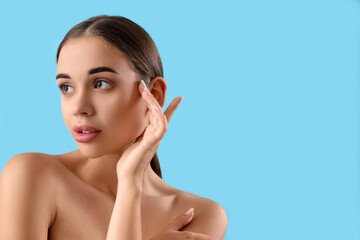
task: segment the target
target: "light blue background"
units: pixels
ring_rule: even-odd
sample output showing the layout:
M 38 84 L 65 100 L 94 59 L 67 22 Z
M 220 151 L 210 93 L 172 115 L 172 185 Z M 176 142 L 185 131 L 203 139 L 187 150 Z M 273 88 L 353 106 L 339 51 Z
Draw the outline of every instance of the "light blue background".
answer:
M 63 121 L 60 105 L 60 92 L 56 84 L 56 49 L 67 31 L 76 24 L 92 16 L 103 14 L 125 16 L 142 26 L 153 38 L 159 49 L 168 86 L 166 108 L 175 96 L 186 95 L 171 121 L 168 130 L 158 150 L 164 180 L 172 186 L 213 200 L 222 205 L 228 214 L 229 224 L 225 239 L 288 240 L 302 239 L 351 240 L 360 239 L 359 180 L 360 135 L 359 124 L 360 2 L 353 0 L 295 0 L 187 1 L 61 1 L 55 2 L 13 1 L 0 4 L 0 58 L 1 80 L 0 107 L 0 171 L 13 155 L 24 152 L 43 152 L 51 154 L 60 154 L 77 148 Z

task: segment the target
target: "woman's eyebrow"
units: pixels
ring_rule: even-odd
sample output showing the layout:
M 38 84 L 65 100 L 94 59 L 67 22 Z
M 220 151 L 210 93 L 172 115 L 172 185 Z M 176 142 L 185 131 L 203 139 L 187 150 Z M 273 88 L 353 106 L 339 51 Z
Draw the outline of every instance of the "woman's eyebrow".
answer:
M 103 66 L 102 67 L 98 67 L 90 69 L 88 72 L 89 75 L 101 72 L 111 72 L 117 74 L 119 74 L 116 71 L 109 67 Z M 70 76 L 67 74 L 63 73 L 59 73 L 58 75 L 57 73 L 56 79 L 62 78 L 66 78 L 70 79 Z

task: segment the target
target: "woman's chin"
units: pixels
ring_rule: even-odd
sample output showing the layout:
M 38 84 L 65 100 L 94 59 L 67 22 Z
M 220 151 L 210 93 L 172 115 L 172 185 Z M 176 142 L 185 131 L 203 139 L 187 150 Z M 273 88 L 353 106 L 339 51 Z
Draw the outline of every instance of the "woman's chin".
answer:
M 89 158 L 98 158 L 107 155 L 112 155 L 120 157 L 123 151 L 130 145 L 137 140 L 135 139 L 134 139 L 127 143 L 121 144 L 119 145 L 121 146 L 113 146 L 111 143 L 107 144 L 101 143 L 103 144 L 90 144 L 86 143 L 76 142 L 77 145 L 79 150 L 84 157 Z

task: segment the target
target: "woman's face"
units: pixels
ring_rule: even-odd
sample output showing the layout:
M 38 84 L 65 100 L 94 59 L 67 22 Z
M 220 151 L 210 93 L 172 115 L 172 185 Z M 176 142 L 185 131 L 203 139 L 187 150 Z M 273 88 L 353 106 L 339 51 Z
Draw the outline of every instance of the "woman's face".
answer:
M 69 131 L 75 140 L 82 154 L 90 158 L 98 157 L 108 153 L 115 153 L 131 142 L 143 132 L 148 121 L 146 116 L 147 108 L 138 90 L 138 79 L 128 60 L 121 52 L 105 42 L 102 38 L 96 37 L 82 37 L 66 43 L 60 51 L 57 67 L 57 77 L 58 85 L 64 84 L 61 90 L 61 104 L 63 117 L 66 125 Z M 77 141 L 75 135 L 73 128 L 77 124 L 83 124 L 90 125 L 102 131 L 90 142 Z M 116 73 L 102 69 L 98 71 L 93 70 L 100 67 L 106 67 L 115 71 Z

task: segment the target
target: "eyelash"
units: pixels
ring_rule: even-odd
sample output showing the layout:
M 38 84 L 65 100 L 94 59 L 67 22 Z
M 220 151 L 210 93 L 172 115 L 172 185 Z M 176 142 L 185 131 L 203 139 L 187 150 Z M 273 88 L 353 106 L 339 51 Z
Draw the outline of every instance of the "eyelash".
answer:
M 60 84 L 58 86 L 61 92 L 63 93 L 63 89 L 64 86 L 70 86 L 68 84 L 64 83 Z M 103 79 L 99 79 L 99 80 L 95 82 L 95 87 L 97 83 L 103 81 L 101 82 L 105 82 L 109 84 L 110 86 L 111 84 L 107 81 L 106 81 Z M 68 94 L 66 93 L 64 93 L 64 94 Z

